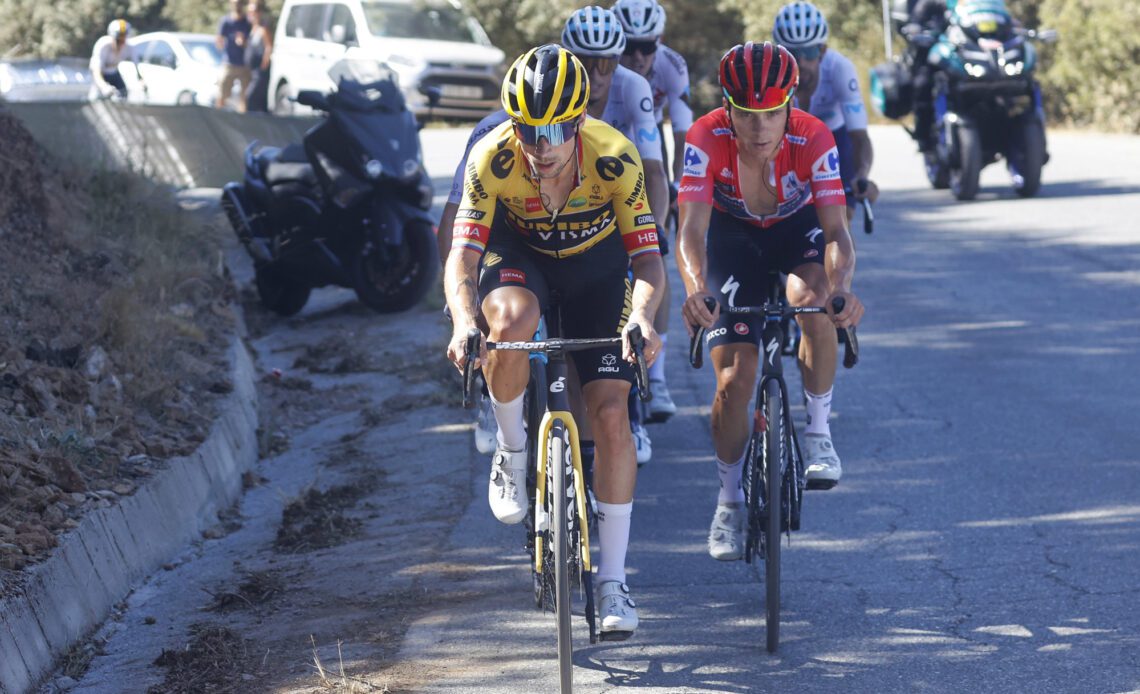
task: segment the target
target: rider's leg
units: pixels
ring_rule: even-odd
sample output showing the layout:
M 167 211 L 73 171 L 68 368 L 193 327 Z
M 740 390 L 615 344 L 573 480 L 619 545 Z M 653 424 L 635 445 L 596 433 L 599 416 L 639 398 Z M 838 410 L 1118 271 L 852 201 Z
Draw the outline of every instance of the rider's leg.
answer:
M 499 428 L 498 439 L 500 444 L 509 450 L 522 450 L 526 442 L 523 424 L 523 396 L 529 376 L 528 352 L 523 351 L 490 351 L 484 372 Z M 539 303 L 534 293 L 524 287 L 504 286 L 491 291 L 482 301 L 482 310 L 489 327 L 489 339 L 493 341 L 521 341 L 531 339 L 537 329 L 540 313 Z
M 742 483 L 743 459 L 751 427 L 749 404 L 755 384 L 758 364 L 758 347 L 750 343 L 738 342 L 716 347 L 709 351 L 717 381 L 716 392 L 712 408 L 712 427 L 717 471 L 720 484 L 716 508 L 709 531 L 708 550 L 713 559 L 724 561 L 738 560 L 743 554 L 744 493 Z

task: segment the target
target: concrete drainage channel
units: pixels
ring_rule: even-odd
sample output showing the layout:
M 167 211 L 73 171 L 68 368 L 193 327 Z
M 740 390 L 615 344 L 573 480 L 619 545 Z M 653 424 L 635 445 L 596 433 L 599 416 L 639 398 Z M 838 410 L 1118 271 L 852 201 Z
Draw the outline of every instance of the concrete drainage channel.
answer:
M 150 575 L 208 527 L 217 523 L 217 513 L 233 504 L 242 493 L 242 474 L 257 463 L 258 398 L 251 359 L 241 340 L 235 337 L 230 347 L 231 379 L 235 389 L 226 399 L 206 441 L 190 456 L 176 459 L 131 496 L 122 498 L 118 504 L 87 514 L 76 530 L 64 536 L 51 558 L 31 569 L 24 593 L 0 602 L 0 692 L 16 694 L 28 690 L 53 668 L 54 661 L 101 623 L 136 583 Z

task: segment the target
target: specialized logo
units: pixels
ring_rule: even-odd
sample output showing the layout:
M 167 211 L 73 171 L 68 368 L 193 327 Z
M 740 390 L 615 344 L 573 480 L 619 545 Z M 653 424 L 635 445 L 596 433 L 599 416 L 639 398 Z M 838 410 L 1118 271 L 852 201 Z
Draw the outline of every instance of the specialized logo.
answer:
M 840 162 L 836 147 L 833 147 L 816 160 L 812 167 L 813 175 L 813 179 L 817 181 L 833 180 L 840 178 Z
M 477 221 L 482 220 L 485 216 L 485 212 L 480 210 L 470 209 L 457 211 L 456 219 L 468 219 Z
M 691 143 L 687 143 L 685 149 L 683 162 L 684 164 L 683 175 L 701 178 L 706 176 L 709 159 L 709 155 Z
M 490 166 L 493 174 L 500 179 L 506 179 L 513 169 L 515 163 L 513 150 L 507 149 L 502 149 L 493 156 Z
M 525 272 L 517 269 L 508 269 L 504 268 L 499 271 L 499 280 L 501 283 L 510 282 L 525 284 L 526 280 Z
M 639 172 L 635 185 L 630 195 L 624 201 L 627 206 L 631 206 L 642 196 L 644 187 L 644 175 Z
M 540 211 L 542 208 L 542 204 L 540 198 L 527 198 L 525 201 L 525 209 L 527 213 L 532 213 Z
M 719 337 L 727 334 L 727 327 L 722 327 L 707 331 L 705 339 L 707 343 L 716 337 Z
M 726 294 L 728 296 L 729 306 L 735 306 L 735 296 L 741 284 L 735 280 L 734 276 L 730 275 L 720 290 L 722 294 Z
M 768 356 L 768 362 L 770 366 L 774 366 L 774 362 L 776 355 L 779 351 L 779 341 L 773 338 L 765 347 L 765 351 Z
M 822 229 L 819 227 L 817 227 L 805 233 L 805 237 L 810 243 L 815 244 L 817 239 L 819 235 L 823 233 Z
M 646 214 L 644 215 L 638 215 L 635 219 L 635 225 L 637 226 L 650 225 L 655 224 L 655 220 L 652 214 Z
M 553 393 L 560 393 L 565 391 L 566 386 L 565 381 L 565 377 L 559 377 L 558 379 L 551 383 L 549 387 L 549 391 Z
M 606 181 L 615 181 L 623 175 L 625 168 L 624 162 L 634 166 L 636 163 L 628 153 L 624 153 L 620 157 L 606 156 L 598 158 L 595 164 L 597 172 L 602 179 Z
M 502 261 L 502 257 L 498 254 L 492 251 L 489 251 L 483 255 L 483 267 L 488 268 L 493 267 Z
M 749 326 L 745 323 L 741 322 L 737 322 L 733 327 L 735 333 L 743 336 L 748 335 L 750 331 Z

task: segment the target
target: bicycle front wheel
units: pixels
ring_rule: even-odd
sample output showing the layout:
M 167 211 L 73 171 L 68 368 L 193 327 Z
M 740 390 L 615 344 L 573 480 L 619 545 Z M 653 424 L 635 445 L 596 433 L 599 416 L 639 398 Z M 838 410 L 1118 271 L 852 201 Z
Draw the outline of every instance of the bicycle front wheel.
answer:
M 556 418 L 552 424 L 548 442 L 548 489 L 553 490 L 549 498 L 551 502 L 551 536 L 554 552 L 555 600 L 560 687 L 561 694 L 568 694 L 573 690 L 570 591 L 570 543 L 568 537 L 569 524 L 568 509 L 567 471 L 572 465 L 569 458 L 571 452 L 563 422 Z
M 764 451 L 765 500 L 766 514 L 764 533 L 766 596 L 766 623 L 767 649 L 769 653 L 775 652 L 779 642 L 780 612 L 780 549 L 783 485 L 783 474 L 785 455 L 785 431 L 782 395 L 778 381 L 771 379 L 765 385 L 763 392 L 764 412 L 767 422 Z

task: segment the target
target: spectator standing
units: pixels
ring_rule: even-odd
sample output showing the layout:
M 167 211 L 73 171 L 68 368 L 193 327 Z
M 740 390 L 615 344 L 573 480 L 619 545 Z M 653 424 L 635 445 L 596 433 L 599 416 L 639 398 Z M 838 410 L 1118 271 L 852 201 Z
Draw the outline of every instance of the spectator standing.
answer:
M 251 78 L 249 87 L 245 94 L 247 111 L 268 112 L 269 65 L 272 51 L 272 36 L 267 23 L 263 17 L 263 7 L 257 2 L 251 2 L 246 9 L 246 15 L 251 25 L 251 30 L 245 52 L 245 63 L 251 71 Z
M 249 40 L 252 26 L 246 15 L 243 0 L 230 0 L 231 11 L 219 22 L 218 33 L 215 40 L 218 48 L 223 54 L 222 72 L 216 106 L 223 108 L 236 83 L 239 88 L 236 105 L 238 112 L 246 112 L 246 94 L 250 86 L 251 72 L 245 61 L 246 45 Z

